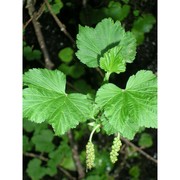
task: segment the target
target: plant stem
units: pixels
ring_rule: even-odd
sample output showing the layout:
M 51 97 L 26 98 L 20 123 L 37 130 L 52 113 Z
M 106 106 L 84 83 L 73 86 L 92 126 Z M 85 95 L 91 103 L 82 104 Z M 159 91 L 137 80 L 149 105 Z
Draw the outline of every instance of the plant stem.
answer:
M 100 124 L 98 124 L 98 126 L 97 124 L 91 133 L 90 136 L 89 141 L 92 142 L 92 137 L 97 128 L 101 127 L 100 126 Z
M 120 138 L 120 133 L 118 131 L 117 136 L 117 138 Z
M 110 72 L 106 72 L 105 75 L 103 82 L 103 84 L 108 83 L 109 82 L 109 78 L 111 73 Z

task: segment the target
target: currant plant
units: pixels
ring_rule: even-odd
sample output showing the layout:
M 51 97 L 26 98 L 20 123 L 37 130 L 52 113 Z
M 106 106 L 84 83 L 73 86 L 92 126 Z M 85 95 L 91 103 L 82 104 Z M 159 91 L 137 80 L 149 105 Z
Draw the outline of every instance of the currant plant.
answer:
M 84 123 L 88 120 L 92 121 L 93 129 L 86 147 L 86 168 L 91 169 L 94 165 L 95 156 L 94 145 L 92 141 L 93 134 L 97 131 L 104 130 L 108 136 L 117 134 L 113 142 L 112 149 L 110 156 L 112 163 L 116 163 L 121 144 L 120 136 L 132 140 L 139 129 L 143 127 L 152 128 L 157 128 L 157 77 L 151 71 L 141 70 L 134 75 L 131 76 L 127 82 L 125 90 L 112 83 L 109 83 L 109 79 L 112 73 L 116 73 L 119 74 L 126 71 L 126 64 L 134 61 L 136 53 L 136 40 L 132 32 L 126 32 L 119 21 L 113 22 L 113 19 L 107 18 L 98 23 L 95 28 L 79 26 L 79 31 L 76 42 L 78 50 L 76 54 L 79 60 L 90 68 L 101 68 L 105 73 L 104 80 L 101 87 L 97 91 L 95 98 L 93 98 L 85 94 L 79 93 L 68 93 L 65 91 L 66 83 L 66 77 L 64 73 L 58 70 L 36 69 L 32 69 L 25 73 L 23 79 L 24 85 L 25 87 L 23 91 L 23 114 L 24 118 L 37 123 L 46 122 L 52 126 L 56 135 L 62 135 L 72 128 L 74 128 L 80 123 Z

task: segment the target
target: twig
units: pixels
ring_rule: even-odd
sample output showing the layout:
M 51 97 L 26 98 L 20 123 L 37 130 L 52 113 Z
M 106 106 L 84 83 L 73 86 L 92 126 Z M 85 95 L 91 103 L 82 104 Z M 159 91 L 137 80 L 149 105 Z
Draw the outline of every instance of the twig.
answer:
M 44 0 L 44 1 L 47 6 L 47 8 L 48 8 L 50 13 L 60 28 L 61 31 L 70 39 L 73 44 L 75 44 L 75 42 L 71 35 L 70 34 L 66 29 L 66 27 L 59 19 L 54 13 L 52 9 L 50 4 L 49 4 L 48 0 Z
M 152 161 L 157 164 L 157 160 L 145 152 L 140 148 L 133 144 L 133 143 L 122 137 L 121 138 L 122 142 L 123 141 L 128 145 L 132 147 L 137 151 L 148 159 Z
M 23 154 L 28 157 L 30 157 L 37 158 L 43 161 L 47 161 L 46 162 L 50 159 L 43 157 L 45 156 L 35 154 L 33 153 L 29 153 L 27 152 Z
M 37 20 L 40 18 L 44 11 L 45 3 L 43 3 L 39 9 L 37 13 L 36 21 Z M 32 17 L 23 25 L 23 29 L 27 29 L 25 28 L 29 25 L 33 18 Z
M 39 44 L 44 56 L 45 60 L 45 66 L 47 69 L 51 69 L 55 66 L 54 65 L 50 59 L 49 54 L 47 50 L 43 35 L 41 31 L 40 23 L 36 20 L 37 18 L 37 12 L 35 10 L 32 0 L 28 0 L 27 2 L 27 6 L 29 14 L 32 19 L 32 21 L 35 31 Z
M 80 179 L 84 178 L 85 174 L 84 169 L 80 161 L 79 155 L 78 152 L 78 148 L 77 144 L 74 143 L 74 139 L 72 135 L 72 131 L 70 131 L 72 130 L 68 131 L 68 136 L 71 148 L 72 148 L 72 152 L 74 161 L 76 166 L 76 168 L 78 172 L 78 179 Z
M 76 91 L 80 93 L 81 93 L 81 91 L 75 87 L 69 82 L 67 80 L 67 85 Z
M 33 154 L 35 153 L 29 153 L 27 152 L 23 154 L 28 157 L 30 157 L 37 158 L 43 161 L 47 162 L 49 159 L 41 155 Z M 58 166 L 58 169 L 62 172 L 71 180 L 76 180 L 76 178 L 74 177 L 67 171 L 60 166 Z
M 29 25 L 32 20 L 32 16 L 23 26 L 24 31 L 28 25 Z
M 104 74 L 102 73 L 101 69 L 97 67 L 96 70 L 100 75 L 103 79 L 104 78 Z

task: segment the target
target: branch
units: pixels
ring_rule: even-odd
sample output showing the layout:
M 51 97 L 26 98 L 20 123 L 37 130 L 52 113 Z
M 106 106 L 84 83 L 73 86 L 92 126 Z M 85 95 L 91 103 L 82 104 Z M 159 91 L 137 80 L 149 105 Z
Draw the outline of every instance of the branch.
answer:
M 99 67 L 97 67 L 96 70 L 100 75 L 103 79 L 104 77 L 104 75 Z
M 50 59 L 49 54 L 47 50 L 43 35 L 41 31 L 40 23 L 37 20 L 37 12 L 35 10 L 34 5 L 32 1 L 33 0 L 27 0 L 27 6 L 29 14 L 32 19 L 32 21 L 35 31 L 39 44 L 44 56 L 45 60 L 45 66 L 47 69 L 51 69 L 55 66 L 54 65 Z
M 35 153 L 29 153 L 27 152 L 23 154 L 28 157 L 30 157 L 37 158 L 43 161 L 47 162 L 49 159 L 41 155 L 33 154 Z M 76 178 L 74 177 L 67 171 L 60 166 L 58 166 L 58 169 L 62 172 L 71 180 L 76 180 Z
M 72 152 L 74 161 L 76 166 L 76 170 L 77 168 L 79 178 L 77 179 L 81 179 L 84 178 L 85 175 L 84 168 L 83 168 L 81 163 L 80 160 L 78 152 L 78 148 L 77 144 L 74 143 L 74 140 L 71 129 L 69 132 L 68 130 L 68 136 L 71 148 L 72 148 Z
M 152 161 L 156 164 L 157 164 L 157 160 L 145 152 L 140 148 L 133 144 L 133 143 L 122 137 L 121 138 L 122 142 L 123 141 L 128 145 L 132 147 L 137 151 L 148 159 Z
M 49 4 L 48 0 L 44 0 L 45 4 L 46 4 L 49 11 L 52 16 L 60 28 L 61 31 L 70 39 L 73 44 L 75 44 L 75 42 L 71 35 L 70 34 L 66 29 L 66 27 L 58 18 L 54 13 L 52 9 L 50 4 Z
M 43 3 L 39 9 L 37 13 L 37 17 L 36 20 L 38 20 L 41 16 L 43 13 L 45 8 L 43 7 L 45 7 L 45 3 Z M 25 29 L 28 25 L 29 25 L 33 18 L 31 17 L 23 26 L 24 31 Z

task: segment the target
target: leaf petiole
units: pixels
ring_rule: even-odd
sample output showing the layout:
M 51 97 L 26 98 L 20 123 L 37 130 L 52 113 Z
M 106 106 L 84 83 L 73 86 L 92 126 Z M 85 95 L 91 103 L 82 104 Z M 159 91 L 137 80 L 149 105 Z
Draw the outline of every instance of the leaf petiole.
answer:
M 111 74 L 110 72 L 106 72 L 105 75 L 103 82 L 105 82 L 103 83 L 109 82 L 109 78 Z

